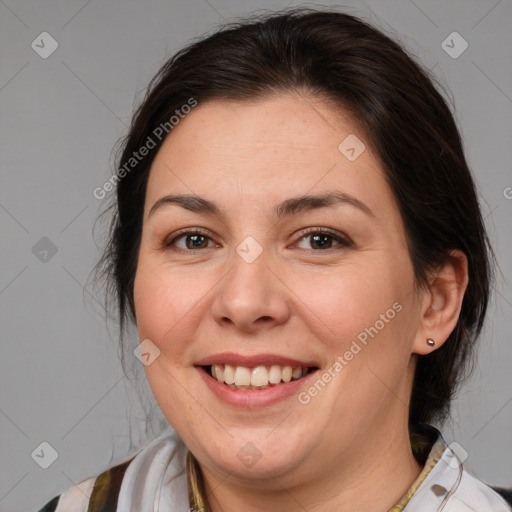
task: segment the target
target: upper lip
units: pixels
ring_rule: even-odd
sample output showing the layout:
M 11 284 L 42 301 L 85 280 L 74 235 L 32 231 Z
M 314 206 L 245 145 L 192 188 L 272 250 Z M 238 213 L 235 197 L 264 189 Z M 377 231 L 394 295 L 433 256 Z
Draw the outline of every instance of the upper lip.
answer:
M 194 363 L 197 366 L 205 366 L 227 364 L 233 366 L 241 366 L 251 368 L 261 366 L 269 366 L 273 365 L 297 367 L 315 367 L 319 365 L 316 362 L 312 361 L 299 360 L 280 355 L 271 354 L 243 355 L 227 352 L 225 353 L 220 353 L 208 356 Z

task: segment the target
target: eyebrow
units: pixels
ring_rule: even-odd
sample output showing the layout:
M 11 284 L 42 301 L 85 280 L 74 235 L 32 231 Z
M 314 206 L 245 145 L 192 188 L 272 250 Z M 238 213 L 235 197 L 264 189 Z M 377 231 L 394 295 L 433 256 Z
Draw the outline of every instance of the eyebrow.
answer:
M 272 214 L 279 220 L 291 216 L 308 211 L 316 209 L 335 206 L 340 204 L 352 206 L 362 211 L 371 217 L 375 217 L 374 213 L 365 203 L 350 195 L 340 191 L 335 190 L 315 195 L 306 195 L 290 198 L 284 201 L 275 207 Z M 157 200 L 153 205 L 148 213 L 148 217 L 152 215 L 155 211 L 166 205 L 175 204 L 195 213 L 202 213 L 222 217 L 226 217 L 217 204 L 198 195 L 166 195 Z

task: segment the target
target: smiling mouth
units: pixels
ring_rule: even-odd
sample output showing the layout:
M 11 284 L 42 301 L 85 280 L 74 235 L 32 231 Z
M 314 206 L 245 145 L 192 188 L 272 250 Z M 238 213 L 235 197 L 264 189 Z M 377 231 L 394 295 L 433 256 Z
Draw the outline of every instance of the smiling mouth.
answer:
M 309 367 L 297 366 L 298 367 L 274 365 L 250 367 L 216 364 L 203 367 L 210 376 L 219 382 L 233 389 L 250 390 L 262 390 L 281 385 L 304 378 L 307 375 L 317 370 L 317 367 Z

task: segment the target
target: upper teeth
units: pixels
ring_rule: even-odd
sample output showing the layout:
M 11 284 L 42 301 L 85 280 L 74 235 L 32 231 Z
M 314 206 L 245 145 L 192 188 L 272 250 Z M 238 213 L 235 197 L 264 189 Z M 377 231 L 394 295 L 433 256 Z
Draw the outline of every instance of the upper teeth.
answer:
M 243 389 L 247 389 L 251 387 L 257 387 L 259 388 L 279 384 L 281 381 L 286 383 L 304 376 L 308 371 L 308 367 L 297 367 L 273 365 L 269 366 L 260 366 L 251 368 L 240 366 L 225 365 L 211 365 L 211 375 L 219 381 L 233 387 L 238 387 Z

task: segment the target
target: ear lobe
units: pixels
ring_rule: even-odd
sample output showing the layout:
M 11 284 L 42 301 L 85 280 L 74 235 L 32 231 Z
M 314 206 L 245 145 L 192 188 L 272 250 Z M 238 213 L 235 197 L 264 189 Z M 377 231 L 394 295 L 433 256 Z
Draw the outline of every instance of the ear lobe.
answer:
M 422 326 L 418 331 L 413 347 L 413 353 L 425 355 L 442 346 L 456 326 L 459 316 L 464 296 L 468 283 L 468 266 L 466 254 L 459 250 L 450 251 L 450 257 L 444 266 L 433 272 L 430 278 L 428 287 L 424 290 L 424 294 L 422 307 L 423 315 L 420 321 Z M 426 341 L 432 338 L 435 342 L 435 346 Z

